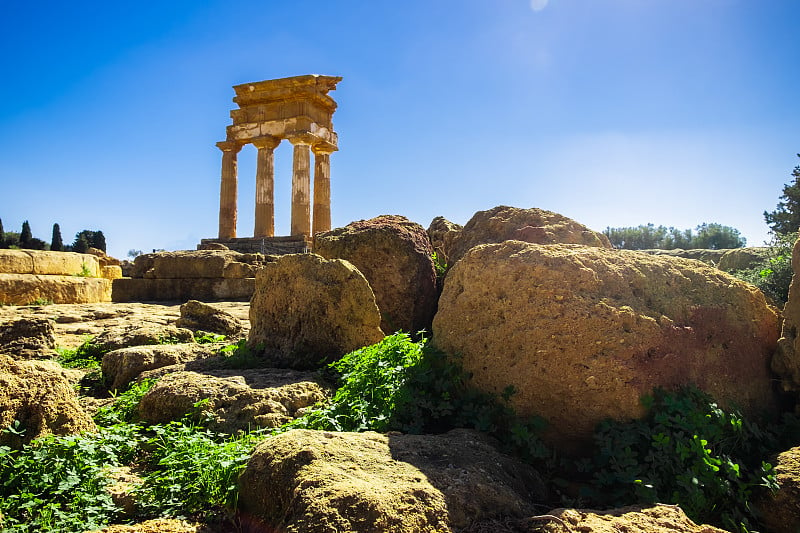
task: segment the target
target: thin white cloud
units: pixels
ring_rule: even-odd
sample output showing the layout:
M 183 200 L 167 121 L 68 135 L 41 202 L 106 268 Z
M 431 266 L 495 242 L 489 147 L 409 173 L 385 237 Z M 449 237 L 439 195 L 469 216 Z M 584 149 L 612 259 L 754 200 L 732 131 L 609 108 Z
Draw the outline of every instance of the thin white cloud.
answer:
M 537 12 L 543 10 L 548 4 L 549 0 L 530 0 L 530 6 L 532 10 Z

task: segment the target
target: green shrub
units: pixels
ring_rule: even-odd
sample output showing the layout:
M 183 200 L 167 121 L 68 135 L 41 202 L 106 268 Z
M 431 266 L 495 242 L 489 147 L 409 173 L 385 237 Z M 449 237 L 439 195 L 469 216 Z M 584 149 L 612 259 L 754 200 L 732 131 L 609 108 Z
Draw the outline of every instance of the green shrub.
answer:
M 470 428 L 490 433 L 501 441 L 508 449 L 529 460 L 538 460 L 552 457 L 552 452 L 543 445 L 537 435 L 543 426 L 541 419 L 519 419 L 508 405 L 508 400 L 514 392 L 512 388 L 507 389 L 501 399 L 469 388 L 469 377 L 455 361 L 429 346 L 425 338 L 415 343 L 407 333 L 396 333 L 386 337 L 379 343 L 349 353 L 340 360 L 328 366 L 338 374 L 340 385 L 331 401 L 308 412 L 303 416 L 279 429 L 299 428 L 345 431 L 382 431 L 397 430 L 410 433 L 441 433 L 457 427 Z
M 769 248 L 769 253 L 764 262 L 749 269 L 734 271 L 731 274 L 758 287 L 764 294 L 780 306 L 784 305 L 788 299 L 789 287 L 793 276 L 792 263 L 792 249 L 797 236 L 793 235 L 776 236 Z
M 646 419 L 628 422 L 606 422 L 599 427 L 595 436 L 598 452 L 594 459 L 581 463 L 581 469 L 592 474 L 591 487 L 583 496 L 590 498 L 590 505 L 612 506 L 659 502 L 677 504 L 695 521 L 714 524 L 735 531 L 749 531 L 757 519 L 750 498 L 757 488 L 775 488 L 775 474 L 772 466 L 763 460 L 775 451 L 776 441 L 774 434 L 745 419 L 736 411 L 724 411 L 706 394 L 696 389 L 686 388 L 677 393 L 656 392 L 644 402 L 650 413 Z

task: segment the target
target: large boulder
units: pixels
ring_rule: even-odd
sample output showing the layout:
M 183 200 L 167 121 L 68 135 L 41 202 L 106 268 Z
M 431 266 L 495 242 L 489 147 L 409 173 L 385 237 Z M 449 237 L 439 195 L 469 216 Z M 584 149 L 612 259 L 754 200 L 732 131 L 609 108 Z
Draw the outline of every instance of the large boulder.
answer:
M 0 324 L 0 353 L 9 355 L 18 359 L 48 358 L 54 355 L 54 349 L 56 344 L 53 323 L 45 318 L 29 317 L 21 317 L 8 322 Z
M 779 317 L 758 289 L 712 267 L 694 261 L 643 254 L 638 252 L 571 245 L 538 245 L 509 240 L 501 244 L 479 246 L 471 250 L 449 272 L 433 325 L 435 344 L 449 354 L 460 355 L 475 387 L 499 395 L 511 385 L 516 392 L 510 402 L 520 415 L 541 415 L 550 422 L 547 436 L 563 450 L 588 442 L 597 423 L 607 418 L 620 420 L 635 419 L 645 414 L 639 399 L 657 387 L 672 389 L 692 383 L 726 405 L 737 405 L 747 414 L 756 415 L 775 408 L 770 360 L 777 344 Z
M 773 491 L 765 491 L 757 501 L 756 506 L 760 513 L 761 519 L 769 532 L 776 533 L 795 533 L 800 530 L 800 447 L 795 447 L 778 455 L 775 467 L 778 489 Z
M 359 269 L 371 286 L 382 317 L 381 327 L 384 332 L 405 331 L 413 334 L 424 329 L 429 331 L 431 321 L 435 312 L 437 299 L 436 278 L 430 241 L 423 227 L 401 216 L 384 215 L 372 219 L 359 221 L 315 236 L 314 252 L 328 259 L 338 258 L 347 260 Z
M 0 305 L 28 305 L 38 302 L 44 302 L 60 304 L 78 304 L 104 302 L 111 302 L 112 283 L 110 279 L 67 275 L 48 275 L 14 274 L 0 273 Z
M 412 435 L 367 433 L 348 433 L 293 430 L 264 441 L 258 446 L 240 478 L 240 503 L 247 516 L 265 531 L 277 530 L 286 533 L 320 533 L 392 531 L 398 533 L 447 532 L 463 528 L 475 521 L 500 517 L 521 517 L 534 514 L 535 504 L 545 498 L 543 483 L 532 468 L 496 451 L 485 436 L 468 430 L 458 430 L 442 435 Z
M 509 240 L 514 240 L 540 244 L 553 244 L 558 243 L 583 245 L 611 249 L 611 243 L 606 236 L 560 214 L 536 208 L 525 209 L 506 206 L 498 206 L 488 210 L 476 212 L 454 239 L 449 249 L 448 264 L 453 266 L 469 249 L 481 244 L 499 243 Z
M 782 379 L 781 384 L 784 391 L 790 392 L 796 395 L 800 390 L 800 276 L 800 238 L 795 243 L 792 254 L 792 265 L 793 275 L 789 290 L 788 299 L 783 311 L 783 322 L 781 336 L 778 343 L 778 347 L 772 362 L 772 368 Z
M 356 349 L 378 342 L 384 335 L 380 327 L 380 314 L 370 285 L 359 270 L 350 263 L 342 259 L 327 260 L 315 254 L 293 254 L 282 257 L 259 272 L 256 279 L 256 291 L 251 301 L 250 312 L 251 328 L 247 345 L 274 366 L 304 370 L 318 367 Z
M 463 226 L 449 221 L 441 216 L 437 216 L 431 222 L 427 230 L 428 235 L 435 253 L 439 256 L 440 260 L 444 264 L 450 264 L 450 260 L 451 250 L 454 242 L 458 237 L 463 229 Z
M 674 505 L 656 504 L 650 507 L 628 507 L 603 511 L 572 509 L 555 509 L 544 515 L 537 516 L 521 522 L 534 529 L 523 529 L 545 533 L 581 532 L 588 533 L 726 533 L 725 531 L 709 525 L 699 525 L 689 519 L 679 507 Z
M 71 383 L 48 362 L 28 361 L 17 361 L 5 355 L 0 355 L 0 428 L 5 429 L 19 421 L 18 432 L 0 431 L 0 445 L 6 445 L 17 448 L 47 434 L 67 435 L 95 429 L 95 425 L 90 416 L 79 406 L 77 396 Z
M 223 310 L 196 300 L 190 300 L 180 307 L 181 318 L 176 321 L 176 326 L 196 331 L 201 331 L 221 334 L 234 339 L 242 335 L 243 325 L 241 321 L 237 318 Z
M 135 346 L 114 350 L 105 354 L 102 359 L 102 374 L 110 390 L 123 390 L 143 372 L 154 369 L 215 356 L 222 345 L 217 344 L 204 344 L 188 343 L 186 344 L 175 344 Z
M 188 413 L 209 418 L 207 422 L 211 429 L 232 433 L 250 428 L 265 427 L 270 428 L 277 427 L 296 418 L 300 410 L 309 407 L 328 398 L 327 391 L 312 374 L 285 369 L 251 369 L 247 370 L 205 370 L 201 372 L 185 371 L 172 372 L 161 377 L 139 403 L 138 414 L 144 420 L 151 423 L 166 423 L 172 420 L 179 420 Z M 196 404 L 204 402 L 198 413 L 193 413 Z

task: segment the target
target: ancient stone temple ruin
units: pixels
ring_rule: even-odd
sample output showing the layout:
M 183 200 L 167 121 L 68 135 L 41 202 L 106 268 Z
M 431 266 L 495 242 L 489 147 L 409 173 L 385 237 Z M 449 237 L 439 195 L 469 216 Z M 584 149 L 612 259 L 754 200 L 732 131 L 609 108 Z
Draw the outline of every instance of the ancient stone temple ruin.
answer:
M 219 221 L 218 239 L 202 239 L 200 247 L 206 247 L 211 243 L 220 243 L 240 252 L 288 253 L 307 250 L 314 234 L 329 230 L 331 225 L 330 198 L 330 154 L 337 150 L 337 134 L 333 131 L 332 116 L 338 105 L 327 93 L 334 90 L 341 77 L 305 75 L 294 77 L 241 84 L 233 87 L 237 95 L 232 99 L 240 107 L 230 112 L 233 124 L 227 127 L 226 140 L 216 143 L 222 152 Z M 237 154 L 248 142 L 257 148 L 255 207 L 255 224 L 253 237 L 237 238 Z M 274 235 L 274 150 L 284 138 L 293 145 L 291 224 L 290 236 L 278 237 Z M 313 187 L 311 177 L 311 152 L 314 156 Z

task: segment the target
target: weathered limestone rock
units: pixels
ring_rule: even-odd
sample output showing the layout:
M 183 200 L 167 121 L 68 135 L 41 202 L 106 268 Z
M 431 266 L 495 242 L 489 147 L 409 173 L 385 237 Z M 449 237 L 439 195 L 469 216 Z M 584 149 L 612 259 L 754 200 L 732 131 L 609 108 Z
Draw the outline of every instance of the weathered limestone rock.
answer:
M 113 298 L 115 302 L 145 301 L 167 301 L 196 299 L 208 301 L 249 299 L 253 295 L 255 273 L 268 262 L 273 261 L 275 257 L 255 253 L 245 254 L 226 249 L 167 252 L 140 255 L 136 258 L 133 266 L 129 271 L 131 278 L 114 279 Z
M 190 343 L 180 344 L 133 346 L 112 351 L 103 355 L 101 368 L 104 378 L 110 390 L 125 390 L 142 372 L 176 364 L 215 356 L 222 346 L 218 344 L 203 344 Z
M 263 355 L 273 366 L 300 369 L 312 369 L 339 358 L 350 351 L 378 342 L 384 336 L 380 326 L 380 316 L 371 287 L 360 271 L 350 263 L 341 259 L 327 260 L 315 254 L 285 255 L 259 272 L 256 279 L 256 291 L 251 301 L 250 314 L 251 328 L 247 346 Z
M 88 533 L 211 533 L 211 530 L 205 525 L 189 522 L 181 519 L 170 519 L 161 518 L 157 519 L 153 519 L 131 525 L 124 525 L 116 524 L 100 529 Z
M 498 206 L 489 210 L 476 212 L 463 228 L 459 234 L 453 238 L 448 257 L 448 264 L 452 266 L 470 249 L 481 244 L 498 243 L 508 240 L 514 240 L 540 244 L 553 244 L 557 243 L 576 244 L 604 248 L 612 248 L 608 239 L 604 234 L 594 231 L 579 223 L 560 214 L 536 208 L 526 209 L 504 206 Z
M 169 325 L 147 324 L 133 324 L 133 325 L 113 327 L 106 330 L 91 341 L 99 352 L 105 353 L 128 347 L 167 344 L 190 343 L 194 342 L 194 335 L 190 330 Z
M 372 219 L 354 222 L 345 227 L 316 235 L 314 249 L 316 253 L 328 259 L 337 258 L 347 260 L 359 269 L 371 286 L 382 317 L 381 327 L 384 332 L 401 330 L 413 334 L 424 329 L 428 330 L 436 308 L 437 294 L 431 244 L 423 227 L 401 216 L 384 215 Z
M 202 400 L 209 400 L 203 407 L 203 415 L 210 415 L 209 427 L 217 431 L 232 433 L 250 428 L 265 427 L 277 427 L 297 417 L 298 411 L 325 400 L 328 396 L 326 390 L 311 373 L 283 369 L 254 369 L 250 370 L 206 370 L 202 372 L 184 371 L 170 373 L 162 377 L 142 399 L 138 407 L 139 416 L 149 423 L 164 423 L 179 419 L 192 412 L 196 403 Z
M 69 252 L 54 252 L 38 250 L 22 250 L 0 249 L 0 273 L 70 276 L 82 275 L 95 278 L 99 276 L 99 261 L 94 255 Z
M 101 277 L 110 280 L 119 279 L 123 277 L 122 270 L 121 266 L 117 265 L 107 265 L 102 267 L 101 268 Z
M 229 313 L 222 310 L 196 300 L 190 300 L 180 307 L 181 318 L 176 321 L 176 326 L 196 331 L 201 331 L 221 334 L 234 339 L 240 336 L 243 330 L 243 325 L 241 321 Z
M 230 250 L 192 250 L 188 251 L 160 252 L 150 254 L 144 254 L 135 258 L 132 277 L 137 278 L 164 279 L 233 278 L 252 278 L 257 270 L 267 262 L 267 256 L 259 254 L 243 254 Z
M 464 368 L 473 375 L 472 385 L 498 395 L 510 384 L 517 391 L 510 402 L 520 415 L 540 415 L 551 422 L 546 437 L 562 449 L 587 443 L 596 424 L 606 418 L 625 420 L 642 416 L 640 397 L 658 387 L 669 389 L 692 383 L 724 404 L 735 404 L 752 416 L 775 408 L 769 364 L 778 338 L 778 315 L 756 288 L 699 262 L 627 251 L 570 245 L 540 245 L 511 241 L 474 248 L 449 271 L 433 325 L 434 343 L 447 353 L 462 355 Z
M 55 342 L 55 331 L 52 323 L 48 319 L 28 317 L 21 317 L 9 322 L 0 323 L 0 354 L 5 354 L 20 359 L 48 358 L 54 354 Z
M 627 533 L 726 533 L 725 531 L 709 525 L 699 525 L 690 520 L 678 506 L 657 504 L 651 507 L 627 507 L 605 511 L 570 509 L 556 509 L 543 516 L 532 518 L 524 522 L 542 533 L 563 533 L 569 531 L 591 533 L 618 533 L 623 531 Z
M 717 267 L 722 270 L 728 272 L 747 269 L 765 261 L 769 255 L 769 248 L 765 247 L 751 247 L 747 248 L 741 248 L 726 250 L 718 262 Z
M 766 491 L 757 499 L 755 507 L 760 511 L 761 518 L 767 530 L 773 533 L 795 533 L 800 530 L 800 447 L 795 447 L 778 455 L 777 461 L 769 461 L 774 464 L 779 488 L 775 491 Z
M 36 438 L 51 434 L 65 435 L 95 429 L 94 423 L 89 415 L 80 408 L 74 389 L 61 373 L 55 372 L 51 366 L 35 361 L 16 361 L 5 355 L 0 355 L 0 428 L 8 428 L 18 419 L 25 431 L 22 436 L 7 432 L 0 432 L 0 444 L 18 448 Z
M 781 336 L 778 342 L 777 350 L 772 360 L 772 370 L 782 378 L 781 385 L 784 391 L 796 393 L 800 390 L 800 339 L 798 333 L 800 326 L 800 276 L 800 238 L 795 243 L 792 254 L 792 265 L 793 275 L 789 290 L 788 299 L 783 311 L 783 322 Z
M 460 234 L 464 226 L 450 222 L 442 216 L 437 216 L 432 221 L 427 230 L 427 233 L 431 242 L 433 250 L 441 257 L 445 264 L 451 264 L 450 257 L 453 244 Z
M 107 279 L 86 277 L 51 275 L 8 274 L 0 273 L 0 304 L 13 305 L 27 305 L 44 300 L 54 303 L 63 304 L 72 304 L 106 302 L 111 301 L 111 281 Z
M 486 437 L 474 431 L 458 430 L 442 435 L 412 435 L 367 433 L 346 433 L 293 430 L 263 441 L 256 449 L 240 479 L 240 504 L 247 513 L 262 520 L 258 525 L 266 530 L 273 528 L 284 533 L 318 533 L 391 531 L 396 533 L 449 532 L 466 526 L 473 521 L 497 517 L 519 517 L 534 514 L 534 504 L 545 497 L 542 481 L 532 468 L 497 452 Z
M 106 252 L 100 249 L 92 247 L 89 247 L 87 251 L 88 254 L 96 256 L 98 259 L 99 264 L 101 268 L 107 266 L 120 266 L 122 262 L 118 259 L 113 257 L 106 254 Z
M 666 250 L 658 249 L 639 250 L 638 251 L 652 255 L 677 257 L 685 259 L 690 259 L 700 261 L 711 266 L 718 266 L 722 258 L 728 250 L 704 249 L 687 249 L 689 250 L 679 249 Z
M 249 300 L 255 289 L 255 278 L 227 279 L 223 278 L 187 279 L 161 279 L 123 278 L 114 280 L 112 298 L 114 302 L 145 302 L 184 301 L 191 299 L 198 299 L 206 301 L 218 301 Z

